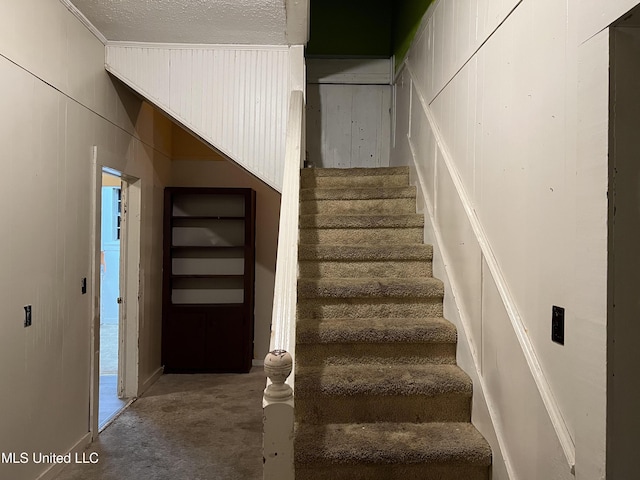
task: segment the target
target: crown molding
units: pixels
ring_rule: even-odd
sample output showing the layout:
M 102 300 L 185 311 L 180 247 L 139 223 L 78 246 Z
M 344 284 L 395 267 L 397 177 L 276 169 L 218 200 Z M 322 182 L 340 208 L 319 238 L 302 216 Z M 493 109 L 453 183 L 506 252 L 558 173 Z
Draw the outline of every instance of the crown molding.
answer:
M 106 38 L 87 18 L 76 6 L 72 4 L 70 0 L 58 0 L 91 32 L 103 45 L 107 46 L 108 41 Z

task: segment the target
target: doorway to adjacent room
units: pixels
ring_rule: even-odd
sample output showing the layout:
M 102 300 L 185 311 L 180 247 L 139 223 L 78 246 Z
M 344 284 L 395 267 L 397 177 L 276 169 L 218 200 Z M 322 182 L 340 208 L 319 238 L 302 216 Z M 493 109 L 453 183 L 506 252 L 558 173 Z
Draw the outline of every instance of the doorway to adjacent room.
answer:
M 99 398 L 98 429 L 103 428 L 126 404 L 121 385 L 120 357 L 121 331 L 121 312 L 122 298 L 120 285 L 121 275 L 121 240 L 124 226 L 123 217 L 123 182 L 121 177 L 103 170 L 102 174 L 101 195 L 100 275 L 100 314 L 99 333 L 100 345 L 99 368 Z

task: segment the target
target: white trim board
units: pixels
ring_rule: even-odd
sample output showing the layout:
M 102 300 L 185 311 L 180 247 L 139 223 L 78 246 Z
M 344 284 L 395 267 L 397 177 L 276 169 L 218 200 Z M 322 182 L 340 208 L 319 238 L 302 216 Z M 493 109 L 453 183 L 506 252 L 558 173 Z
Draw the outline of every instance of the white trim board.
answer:
M 306 63 L 307 67 L 307 83 L 312 84 L 352 84 L 375 85 L 390 85 L 392 80 L 393 59 L 318 59 L 307 59 Z
M 431 109 L 419 89 L 415 89 L 431 130 L 434 134 L 436 146 L 439 150 L 465 212 L 481 251 L 508 315 L 523 354 L 562 448 L 571 472 L 575 473 L 575 445 L 553 392 L 545 376 L 534 347 L 528 335 L 522 319 L 497 260 L 492 250 L 486 234 L 478 218 L 458 172 L 433 116 Z M 415 82 L 415 76 L 410 66 L 405 64 L 412 82 Z M 477 356 L 472 349 L 476 370 L 480 372 Z M 466 331 L 471 331 L 467 321 L 463 320 L 463 325 Z M 488 392 L 482 386 L 486 397 Z M 412 149 L 412 155 L 415 162 L 415 156 Z M 487 404 L 491 403 L 487 397 Z
M 289 51 L 290 45 L 266 45 L 244 44 L 203 44 L 181 43 L 140 42 L 130 41 L 106 41 L 105 46 L 108 47 L 131 48 L 147 48 L 164 49 L 187 50 L 199 49 L 202 50 L 235 50 L 258 51 Z

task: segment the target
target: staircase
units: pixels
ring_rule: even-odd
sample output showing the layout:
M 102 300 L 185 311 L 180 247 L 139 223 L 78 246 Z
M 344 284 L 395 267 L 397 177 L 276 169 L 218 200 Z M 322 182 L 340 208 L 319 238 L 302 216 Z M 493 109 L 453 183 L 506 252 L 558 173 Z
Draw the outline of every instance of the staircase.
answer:
M 302 169 L 301 182 L 299 266 L 295 388 L 295 467 L 297 480 L 419 479 L 424 480 L 489 480 L 491 457 L 489 445 L 470 422 L 472 387 L 470 378 L 455 364 L 456 328 L 442 317 L 443 283 L 432 277 L 432 247 L 423 243 L 423 217 L 415 213 L 416 189 L 408 184 L 408 167 L 360 169 Z

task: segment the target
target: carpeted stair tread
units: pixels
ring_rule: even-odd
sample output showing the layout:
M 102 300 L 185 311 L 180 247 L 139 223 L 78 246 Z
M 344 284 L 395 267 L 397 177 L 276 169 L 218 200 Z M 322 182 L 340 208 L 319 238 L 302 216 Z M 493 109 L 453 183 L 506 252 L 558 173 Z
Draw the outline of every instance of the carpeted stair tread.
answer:
M 319 320 L 299 319 L 296 332 L 298 344 L 314 343 L 383 343 L 387 342 L 396 343 L 400 342 L 417 343 L 455 343 L 457 339 L 456 327 L 445 318 L 336 318 Z
M 320 245 L 310 244 L 300 244 L 298 252 L 299 260 L 319 261 L 324 260 L 357 261 L 362 261 L 387 260 L 391 261 L 408 260 L 418 260 L 431 261 L 433 256 L 433 246 L 425 244 L 406 244 L 384 245 L 341 245 L 337 244 L 333 245 L 324 244 Z
M 411 277 L 432 277 L 432 246 L 422 244 L 401 244 L 397 245 L 386 243 L 382 245 L 371 243 L 356 245 L 326 244 L 303 244 L 299 246 L 299 276 L 306 278 L 346 278 L 365 277 L 369 278 L 392 277 L 400 278 Z
M 299 225 L 301 229 L 308 228 L 341 228 L 345 229 L 350 228 L 354 229 L 377 228 L 403 228 L 418 227 L 422 228 L 424 225 L 424 217 L 419 214 L 389 215 L 334 215 L 312 214 L 300 215 Z
M 456 364 L 456 343 L 412 343 L 406 342 L 364 343 L 302 343 L 298 342 L 296 348 L 296 361 L 298 366 L 323 365 L 348 365 L 353 363 L 383 365 Z
M 360 200 L 381 199 L 416 198 L 416 191 L 415 187 L 375 187 L 349 188 L 337 187 L 335 188 L 306 188 L 300 190 L 300 201 L 306 201 L 329 200 Z
M 303 179 L 311 177 L 337 177 L 372 176 L 409 175 L 409 167 L 384 167 L 370 168 L 366 168 L 306 168 L 301 170 L 301 176 Z
M 432 265 L 431 261 L 410 260 L 376 260 L 378 261 L 364 260 L 360 261 L 356 260 L 347 261 L 335 260 L 318 260 L 314 261 L 304 260 L 300 260 L 298 264 L 299 266 L 299 276 L 306 278 L 353 278 L 362 277 L 371 278 L 392 277 L 397 278 L 416 277 L 432 277 Z
M 352 200 L 332 199 L 305 201 L 300 202 L 300 215 L 314 214 L 335 215 L 385 215 L 416 214 L 415 198 L 386 198 L 384 199 L 376 198 L 374 199 L 360 199 Z
M 301 170 L 301 179 L 300 181 L 301 189 L 312 188 L 356 188 L 379 187 L 409 187 L 409 169 L 405 167 L 397 168 L 367 168 L 345 169 L 323 169 L 317 168 Z
M 388 297 L 350 298 L 319 297 L 317 298 L 298 298 L 297 312 L 298 318 L 318 319 L 323 318 L 342 318 L 346 317 L 355 318 L 389 317 L 398 318 L 415 318 L 438 317 L 443 315 L 442 297 L 417 297 L 407 298 L 403 297 L 393 298 Z
M 388 298 L 442 298 L 444 294 L 444 288 L 441 280 L 431 277 L 423 278 L 315 278 L 311 279 L 305 278 L 298 279 L 298 298 L 373 298 L 377 297 Z
M 393 464 L 409 464 L 420 463 L 425 464 L 460 463 L 481 466 L 489 466 L 491 462 L 491 451 L 487 442 L 471 424 L 466 422 L 395 423 L 382 422 L 363 424 L 339 424 L 317 425 L 297 423 L 296 428 L 295 459 L 301 464 Z
M 300 228 L 299 233 L 299 240 L 301 244 L 331 244 L 360 245 L 368 244 L 379 245 L 404 244 L 411 243 L 422 243 L 424 234 L 423 227 L 405 227 L 389 228 L 388 225 L 380 228 L 346 228 L 342 227 L 330 228 Z
M 471 397 L 472 387 L 470 378 L 456 365 L 389 365 L 354 364 L 350 365 L 300 366 L 296 368 L 296 397 L 301 401 L 321 395 L 330 396 L 344 396 L 349 397 L 361 395 L 372 396 L 416 396 L 459 395 Z

